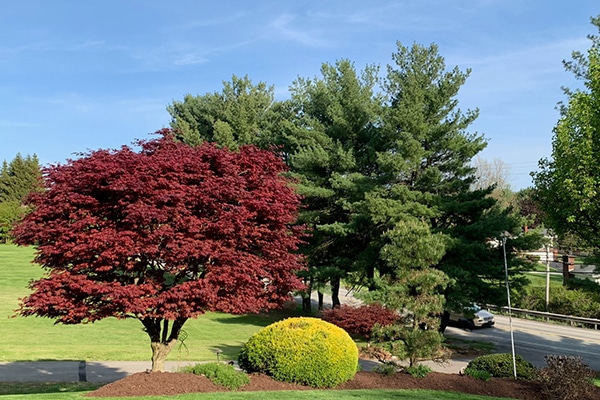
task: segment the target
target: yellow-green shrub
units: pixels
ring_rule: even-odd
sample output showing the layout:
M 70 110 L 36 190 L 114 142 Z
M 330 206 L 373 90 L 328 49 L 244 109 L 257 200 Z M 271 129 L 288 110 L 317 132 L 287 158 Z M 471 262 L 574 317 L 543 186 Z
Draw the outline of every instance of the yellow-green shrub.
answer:
M 277 380 L 308 385 L 315 387 L 332 387 L 351 379 L 355 374 L 358 367 L 358 348 L 346 331 L 332 324 L 317 318 L 300 317 L 286 319 L 267 326 L 253 335 L 243 347 L 239 356 L 239 366 L 249 372 L 261 372 L 269 375 Z

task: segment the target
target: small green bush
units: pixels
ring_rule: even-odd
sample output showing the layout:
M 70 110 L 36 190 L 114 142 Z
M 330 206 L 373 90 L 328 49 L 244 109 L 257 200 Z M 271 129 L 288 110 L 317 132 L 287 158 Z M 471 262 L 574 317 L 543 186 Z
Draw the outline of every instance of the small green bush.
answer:
M 418 378 L 423 378 L 429 374 L 432 370 L 431 368 L 425 365 L 421 364 L 416 364 L 418 365 L 411 366 L 407 368 L 406 367 L 406 372 L 412 376 Z
M 419 360 L 435 358 L 441 351 L 444 338 L 442 334 L 436 329 L 415 329 L 411 326 L 398 324 L 383 326 L 375 325 L 372 332 L 372 342 L 388 351 L 399 359 L 409 359 L 409 366 L 415 366 Z
M 585 397 L 593 386 L 594 371 L 588 365 L 584 364 L 581 357 L 552 355 L 545 356 L 546 366 L 538 371 L 537 379 L 542 385 L 542 392 L 547 399 L 552 400 L 574 400 Z
M 397 367 L 393 364 L 387 363 L 386 363 L 375 366 L 372 371 L 386 376 L 390 376 L 396 373 L 397 371 Z
M 486 371 L 476 369 L 474 368 L 469 367 L 465 368 L 464 373 L 465 375 L 473 377 L 473 378 L 485 381 L 489 380 L 492 377 L 490 373 Z
M 513 378 L 514 376 L 513 363 L 512 354 L 504 353 L 499 353 L 480 356 L 471 361 L 467 366 L 467 369 L 471 369 L 488 372 L 491 376 L 501 378 Z M 515 355 L 517 378 L 524 380 L 534 380 L 536 369 L 531 363 L 527 361 L 520 355 Z
M 261 372 L 267 374 L 280 381 L 297 383 L 317 387 L 332 387 L 351 379 L 356 373 L 358 366 L 358 348 L 346 331 L 332 324 L 317 318 L 300 317 L 286 319 L 267 326 L 254 334 L 242 348 L 238 359 L 240 367 L 249 372 Z
M 215 384 L 228 388 L 230 390 L 236 390 L 250 382 L 249 377 L 244 373 L 236 370 L 232 365 L 214 362 L 211 363 L 197 364 L 193 366 L 185 367 L 181 370 L 184 372 L 191 373 L 197 375 L 204 375 Z

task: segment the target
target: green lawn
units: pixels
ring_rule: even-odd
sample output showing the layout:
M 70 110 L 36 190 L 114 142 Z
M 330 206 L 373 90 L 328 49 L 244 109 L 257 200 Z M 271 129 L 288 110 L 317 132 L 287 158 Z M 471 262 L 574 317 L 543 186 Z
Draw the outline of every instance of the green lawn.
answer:
M 538 287 L 546 287 L 546 274 L 530 273 L 523 274 L 529 279 L 531 286 Z M 563 279 L 561 275 L 550 275 L 550 287 L 557 286 L 562 286 Z
M 68 326 L 54 325 L 51 319 L 14 317 L 14 311 L 18 306 L 18 299 L 28 294 L 27 284 L 29 280 L 42 277 L 43 271 L 31 262 L 34 252 L 32 248 L 22 248 L 11 245 L 0 245 L 0 317 L 2 321 L 2 339 L 0 343 L 0 361 L 61 360 L 148 360 L 150 356 L 149 340 L 138 321 L 108 319 L 93 324 Z M 258 329 L 291 314 L 280 312 L 260 316 L 252 315 L 234 316 L 216 313 L 209 313 L 196 320 L 189 321 L 184 328 L 188 339 L 170 355 L 169 360 L 215 360 L 214 348 L 223 350 L 222 359 L 236 359 L 241 346 Z M 133 400 L 168 399 L 172 400 L 211 399 L 233 400 L 238 399 L 277 399 L 284 397 L 290 400 L 317 399 L 333 400 L 378 398 L 384 400 L 390 399 L 459 400 L 489 400 L 494 398 L 433 391 L 362 390 L 346 391 L 336 391 L 321 390 L 313 391 L 190 394 L 177 396 L 139 397 L 127 398 Z M 45 399 L 67 400 L 84 399 L 84 394 L 95 388 L 97 384 L 37 383 L 1 383 L 0 391 L 1 400 L 24 399 L 40 400 Z
M 454 392 L 445 392 L 425 390 L 314 390 L 309 391 L 287 391 L 265 392 L 231 392 L 209 393 L 198 393 L 174 396 L 156 396 L 126 397 L 127 400 L 230 400 L 277 400 L 283 398 L 290 400 L 310 400 L 314 399 L 325 400 L 366 400 L 370 399 L 387 400 L 500 400 L 500 398 L 472 395 Z M 3 395 L 2 400 L 79 400 L 90 399 L 83 396 L 87 392 L 49 392 L 35 394 Z M 122 400 L 125 398 L 114 398 L 110 397 L 102 400 Z
M 2 329 L 2 339 L 0 343 L 0 361 L 59 360 L 148 360 L 151 355 L 149 340 L 139 321 L 108 319 L 91 324 L 71 325 L 55 325 L 51 319 L 30 317 L 26 318 L 21 317 L 11 318 L 18 305 L 18 299 L 28 294 L 27 284 L 30 279 L 42 276 L 42 270 L 31 262 L 35 250 L 11 245 L 0 245 L 0 317 Z M 215 359 L 214 348 L 222 349 L 222 359 L 235 359 L 241 346 L 258 329 L 286 316 L 282 313 L 273 313 L 267 316 L 251 315 L 235 316 L 217 313 L 208 313 L 195 320 L 188 321 L 184 327 L 188 338 L 170 354 L 169 360 L 188 360 L 199 361 Z

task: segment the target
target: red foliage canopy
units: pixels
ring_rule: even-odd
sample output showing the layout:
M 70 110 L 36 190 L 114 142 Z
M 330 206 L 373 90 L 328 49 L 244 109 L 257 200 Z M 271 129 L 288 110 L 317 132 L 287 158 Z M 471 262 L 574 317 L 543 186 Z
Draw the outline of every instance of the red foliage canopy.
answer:
M 64 164 L 46 169 L 46 192 L 32 195 L 29 201 L 35 208 L 14 230 L 18 245 L 38 245 L 35 261 L 50 271 L 46 277 L 31 283 L 32 294 L 22 300 L 20 314 L 50 317 L 62 323 L 90 322 L 111 316 L 118 317 L 155 318 L 171 320 L 193 318 L 208 310 L 235 313 L 255 312 L 280 306 L 289 296 L 290 291 L 302 285 L 294 273 L 303 268 L 303 260 L 295 251 L 300 240 L 300 231 L 290 227 L 297 217 L 299 198 L 281 174 L 286 167 L 274 154 L 247 145 L 236 154 L 209 144 L 193 148 L 174 141 L 169 130 L 162 130 L 162 138 L 138 142 L 139 152 L 125 146 L 118 150 L 97 150 Z
M 371 337 L 373 327 L 377 324 L 384 326 L 388 326 L 398 322 L 402 318 L 395 310 L 389 309 L 380 304 L 376 303 L 375 304 L 363 305 L 356 307 L 345 305 L 330 309 L 326 309 L 321 312 L 321 318 L 342 328 L 348 332 L 359 334 L 368 339 Z

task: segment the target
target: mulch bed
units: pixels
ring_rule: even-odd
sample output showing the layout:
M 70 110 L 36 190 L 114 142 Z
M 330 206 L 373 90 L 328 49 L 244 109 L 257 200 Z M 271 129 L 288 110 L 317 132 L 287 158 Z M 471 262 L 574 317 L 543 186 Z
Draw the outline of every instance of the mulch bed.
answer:
M 388 376 L 373 372 L 358 372 L 353 379 L 332 389 L 322 389 L 327 390 L 345 389 L 343 390 L 362 389 L 426 389 L 459 392 L 480 395 L 528 400 L 544 400 L 539 383 L 495 378 L 485 381 L 462 375 L 432 372 L 423 378 L 416 378 L 404 373 L 398 373 Z M 111 397 L 165 395 L 173 395 L 186 393 L 209 392 L 222 392 L 228 390 L 214 384 L 206 377 L 185 373 L 163 372 L 147 373 L 143 372 L 134 374 L 115 382 L 106 385 L 88 394 L 87 397 Z M 263 374 L 251 374 L 250 383 L 238 391 L 315 390 L 314 388 L 301 385 L 279 382 Z M 580 400 L 600 399 L 600 388 L 595 388 L 589 397 Z

